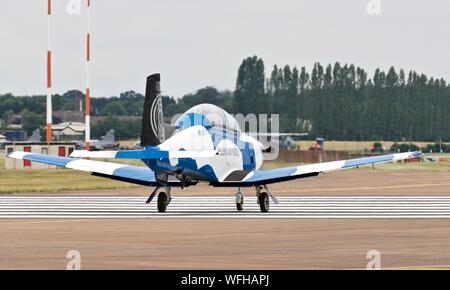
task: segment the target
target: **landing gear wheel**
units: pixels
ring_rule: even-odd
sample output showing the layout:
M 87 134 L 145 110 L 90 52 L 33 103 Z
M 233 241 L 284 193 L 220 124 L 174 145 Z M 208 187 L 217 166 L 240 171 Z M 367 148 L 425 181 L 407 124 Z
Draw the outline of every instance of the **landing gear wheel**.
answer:
M 158 194 L 157 208 L 158 206 L 158 212 L 162 213 L 166 211 L 168 205 L 170 200 L 168 194 L 165 192 L 163 191 Z
M 236 195 L 236 205 L 237 211 L 242 211 L 243 209 L 244 200 L 244 196 L 242 192 L 238 192 Z
M 269 211 L 270 202 L 269 199 L 269 195 L 265 192 L 261 192 L 258 197 L 258 201 L 260 206 L 261 213 L 262 211 L 264 213 Z

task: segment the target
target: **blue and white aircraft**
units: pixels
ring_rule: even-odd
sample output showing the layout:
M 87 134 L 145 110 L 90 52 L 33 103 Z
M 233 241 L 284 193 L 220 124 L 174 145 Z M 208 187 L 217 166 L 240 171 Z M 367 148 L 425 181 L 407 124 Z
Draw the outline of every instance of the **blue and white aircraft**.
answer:
M 147 78 L 142 127 L 141 142 L 142 150 L 113 151 L 74 151 L 69 158 L 16 151 L 8 155 L 8 157 L 89 172 L 93 175 L 155 188 L 147 200 L 148 204 L 158 192 L 158 212 L 165 212 L 171 200 L 170 191 L 172 187 L 184 187 L 194 185 L 200 182 L 205 182 L 214 187 L 238 187 L 236 198 L 237 211 L 243 210 L 244 197 L 239 188 L 254 187 L 261 212 L 269 212 L 269 198 L 278 203 L 276 198 L 269 188 L 269 184 L 297 179 L 317 176 L 322 173 L 368 165 L 422 157 L 422 152 L 411 152 L 322 163 L 266 170 L 260 169 L 263 162 L 263 153 L 270 150 L 256 139 L 242 132 L 236 120 L 221 108 L 210 104 L 202 104 L 193 107 L 179 117 L 173 127 L 163 123 L 162 103 L 160 93 L 160 74 L 154 74 Z M 140 159 L 147 166 L 143 167 L 91 160 L 96 158 L 127 159 Z

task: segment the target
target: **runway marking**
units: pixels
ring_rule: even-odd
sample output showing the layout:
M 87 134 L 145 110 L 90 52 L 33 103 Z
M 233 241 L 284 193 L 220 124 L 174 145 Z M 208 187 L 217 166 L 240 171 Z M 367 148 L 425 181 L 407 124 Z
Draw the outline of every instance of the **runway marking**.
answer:
M 450 269 L 450 265 L 423 265 L 421 266 L 406 266 L 390 267 L 384 268 L 382 269 L 391 270 L 448 270 Z
M 424 184 L 413 184 L 401 185 L 379 186 L 372 186 L 354 187 L 350 187 L 328 188 L 324 189 L 318 188 L 320 189 L 309 188 L 305 190 L 300 189 L 296 191 L 300 193 L 303 192 L 327 192 L 350 191 L 369 190 L 392 189 L 415 188 L 425 187 L 448 186 L 450 186 L 450 183 L 426 183 Z M 292 192 L 289 190 L 283 190 L 279 192 Z
M 245 197 L 244 212 L 236 212 L 235 200 L 234 196 L 174 196 L 172 201 L 168 208 L 166 213 L 158 213 L 156 207 L 156 199 L 150 204 L 145 204 L 146 197 L 140 196 L 42 196 L 38 197 L 20 196 L 5 196 L 0 198 L 0 218 L 5 219 L 131 219 L 154 218 L 190 218 L 194 219 L 205 218 L 233 219 L 231 218 L 302 219 L 408 219 L 450 218 L 450 197 L 442 196 L 315 196 L 289 197 L 278 197 L 279 204 L 270 203 L 270 213 L 261 213 L 255 197 Z

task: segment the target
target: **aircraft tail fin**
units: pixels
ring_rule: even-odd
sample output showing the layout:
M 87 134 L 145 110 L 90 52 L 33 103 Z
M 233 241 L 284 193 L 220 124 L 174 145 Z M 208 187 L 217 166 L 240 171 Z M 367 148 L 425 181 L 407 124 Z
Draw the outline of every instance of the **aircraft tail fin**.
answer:
M 147 78 L 144 107 L 142 121 L 141 144 L 142 147 L 152 146 L 156 146 L 163 142 L 165 138 L 163 122 L 163 111 L 161 94 L 160 85 L 160 74 L 154 74 L 147 77 Z
M 113 143 L 115 143 L 115 131 L 114 129 L 110 129 L 105 135 L 100 138 L 103 141 L 107 141 Z

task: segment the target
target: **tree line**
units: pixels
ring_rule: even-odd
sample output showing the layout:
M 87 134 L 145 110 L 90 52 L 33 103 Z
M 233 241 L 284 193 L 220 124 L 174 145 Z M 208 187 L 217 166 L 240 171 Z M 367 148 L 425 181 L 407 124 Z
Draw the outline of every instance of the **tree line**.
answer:
M 412 71 L 407 72 L 390 67 L 387 72 L 377 69 L 372 77 L 363 69 L 352 64 L 343 64 L 337 63 L 325 65 L 316 63 L 310 72 L 304 67 L 299 68 L 287 65 L 283 67 L 274 66 L 269 76 L 265 75 L 263 60 L 255 56 L 245 59 L 239 68 L 235 93 L 234 91 L 236 107 L 244 113 L 275 113 L 280 115 L 280 126 L 282 130 L 295 132 L 304 130 L 305 119 L 310 124 L 311 136 L 337 140 L 385 140 L 400 141 L 404 140 L 427 141 L 450 140 L 450 87 L 445 80 L 431 77 Z
M 253 56 L 243 60 L 237 72 L 236 86 L 234 91 L 220 91 L 213 87 L 206 87 L 177 99 L 170 96 L 163 96 L 164 114 L 168 121 L 173 114 L 181 113 L 198 103 L 210 103 L 218 105 L 231 113 L 279 114 L 281 132 L 310 132 L 310 138 L 323 137 L 329 140 L 346 140 L 439 141 L 450 141 L 450 87 L 445 80 L 431 77 L 412 71 L 396 70 L 393 66 L 386 71 L 377 69 L 371 78 L 363 68 L 350 64 L 337 63 L 324 65 L 316 63 L 310 71 L 306 67 L 274 66 L 266 76 L 264 61 L 260 58 Z M 128 91 L 113 97 L 97 97 L 91 99 L 92 115 L 111 117 L 92 128 L 96 138 L 100 137 L 108 127 L 116 129 L 117 138 L 126 138 L 140 135 L 140 121 L 130 121 L 123 127 L 113 116 L 138 116 L 142 114 L 144 96 L 134 91 Z M 45 96 L 15 96 L 11 94 L 0 95 L 0 115 L 2 127 L 6 128 L 13 114 L 22 114 L 23 127 L 29 132 L 38 124 L 44 125 L 45 103 Z M 77 110 L 76 99 L 84 101 L 84 94 L 76 89 L 61 95 L 53 95 L 53 110 Z

